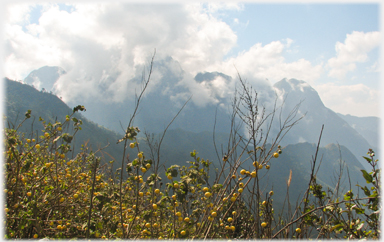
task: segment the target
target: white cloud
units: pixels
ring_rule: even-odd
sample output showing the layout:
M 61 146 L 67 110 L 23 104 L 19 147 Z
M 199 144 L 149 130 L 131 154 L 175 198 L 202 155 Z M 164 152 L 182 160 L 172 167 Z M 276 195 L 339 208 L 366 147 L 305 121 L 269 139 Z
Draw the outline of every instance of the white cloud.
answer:
M 206 12 L 213 13 L 215 13 L 221 10 L 235 10 L 240 11 L 244 9 L 244 6 L 245 5 L 234 2 L 212 2 L 204 4 L 203 5 L 203 6 Z
M 261 43 L 254 44 L 248 51 L 240 53 L 237 57 L 231 58 L 223 63 L 221 66 L 212 66 L 209 68 L 226 72 L 232 76 L 236 76 L 236 72 L 235 65 L 241 76 L 246 77 L 260 79 L 268 79 L 274 83 L 284 78 L 292 78 L 304 80 L 310 83 L 319 78 L 323 70 L 322 65 L 313 66 L 308 60 L 302 59 L 292 62 L 286 62 L 283 56 L 283 51 L 288 48 L 292 43 L 294 41 L 288 38 L 285 45 L 282 41 L 274 41 L 263 46 Z
M 370 67 L 367 67 L 367 72 L 380 72 L 380 67 L 378 61 L 374 62 Z
M 24 24 L 29 23 L 30 14 L 29 13 L 31 9 L 32 9 L 34 5 L 26 4 L 18 3 L 20 4 L 9 4 L 6 6 L 5 17 L 6 21 L 11 24 Z
M 372 89 L 363 84 L 349 85 L 345 85 L 339 86 L 333 83 L 326 83 L 328 84 L 318 85 L 314 87 L 319 94 L 325 106 L 331 109 L 336 112 L 343 114 L 348 114 L 358 116 L 379 116 L 379 111 L 380 91 Z
M 141 76 L 143 64 L 147 64 L 155 48 L 157 49 L 156 61 L 169 55 L 182 64 L 183 70 L 194 75 L 212 63 L 218 63 L 236 43 L 237 37 L 228 25 L 203 11 L 203 6 L 199 4 L 183 5 L 150 5 L 109 3 L 105 4 L 97 4 L 74 4 L 74 9 L 70 13 L 59 9 L 58 5 L 54 4 L 44 5 L 38 25 L 26 23 L 27 32 L 24 32 L 17 19 L 7 19 L 5 33 L 6 48 L 5 75 L 13 79 L 22 79 L 31 71 L 45 65 L 56 65 L 65 69 L 68 73 L 61 78 L 55 86 L 57 93 L 67 100 L 80 96 L 89 98 L 93 95 L 105 96 L 106 92 L 113 95 L 113 100 L 120 101 L 131 94 L 132 85 L 127 83 L 137 75 Z M 7 8 L 10 14 L 17 10 L 24 14 L 18 14 L 19 18 L 23 20 L 31 6 L 25 5 L 21 9 Z M 236 5 L 225 4 L 220 6 L 212 5 L 211 10 L 228 9 L 237 9 Z M 100 83 L 104 87 L 99 89 Z
M 360 63 L 368 61 L 368 53 L 381 44 L 380 35 L 378 31 L 365 33 L 363 32 L 353 31 L 352 34 L 347 34 L 346 38 L 344 43 L 337 42 L 335 46 L 336 56 L 328 60 L 328 66 L 330 69 L 328 76 L 343 79 L 348 71 L 350 72 L 356 69 L 356 63 Z
M 182 70 L 186 73 L 180 84 L 188 87 L 196 104 L 217 103 L 220 97 L 230 94 L 237 78 L 236 67 L 243 78 L 249 80 L 252 85 L 272 90 L 271 84 L 285 78 L 301 79 L 310 82 L 318 78 L 322 70 L 322 65 L 313 66 L 309 61 L 303 59 L 293 62 L 287 62 L 283 56 L 283 51 L 289 49 L 294 41 L 288 38 L 283 41 L 275 41 L 264 45 L 258 43 L 236 57 L 223 61 L 225 55 L 236 46 L 237 36 L 227 24 L 219 19 L 222 10 L 231 10 L 240 11 L 244 6 L 237 4 L 225 4 L 151 5 L 109 3 L 73 4 L 73 12 L 62 11 L 57 4 L 45 4 L 38 24 L 26 24 L 26 33 L 17 21 L 7 21 L 6 30 L 6 76 L 15 79 L 22 79 L 31 71 L 45 65 L 57 65 L 66 70 L 67 74 L 61 77 L 55 85 L 55 92 L 66 101 L 70 100 L 74 101 L 78 98 L 102 98 L 107 101 L 119 102 L 133 95 L 135 91 L 141 89 L 137 80 L 156 47 L 156 60 L 161 60 L 168 56 L 180 63 Z M 232 83 L 223 84 L 223 80 L 218 79 L 208 83 L 195 83 L 193 78 L 198 72 L 219 71 L 233 77 Z M 153 78 L 161 79 L 163 74 L 160 70 Z M 266 99 L 271 94 L 265 93 Z M 21 12 L 28 13 L 27 9 Z
M 178 85 L 186 86 L 193 95 L 193 100 L 196 104 L 217 103 L 219 99 L 232 93 L 237 76 L 236 67 L 242 77 L 258 88 L 264 88 L 270 92 L 272 84 L 284 78 L 304 80 L 313 85 L 314 81 L 319 78 L 323 71 L 323 64 L 315 65 L 305 59 L 289 62 L 283 56 L 285 52 L 290 50 L 295 41 L 289 38 L 264 44 L 256 43 L 248 50 L 226 60 L 222 60 L 237 43 L 237 35 L 227 24 L 219 19 L 222 10 L 240 11 L 244 6 L 237 4 L 223 4 L 153 5 L 111 3 L 73 4 L 73 11 L 67 12 L 60 9 L 57 4 L 44 4 L 38 24 L 29 24 L 29 15 L 33 5 L 9 5 L 6 11 L 7 15 L 4 30 L 6 47 L 5 52 L 5 75 L 10 78 L 20 80 L 33 70 L 46 65 L 56 65 L 65 69 L 68 73 L 61 77 L 55 86 L 57 94 L 63 97 L 64 101 L 80 98 L 97 99 L 118 102 L 132 96 L 141 86 L 140 82 L 143 68 L 147 66 L 155 48 L 157 52 L 155 60 L 161 60 L 170 55 L 182 67 L 170 70 L 183 78 Z M 336 43 L 337 56 L 329 60 L 330 75 L 340 75 L 355 68 L 355 63 L 366 61 L 368 52 L 378 46 L 378 32 L 364 33 L 354 32 L 347 37 L 344 44 Z M 220 77 L 210 82 L 197 83 L 192 79 L 196 74 L 205 71 L 219 71 L 233 77 L 232 83 L 228 83 Z M 337 108 L 343 109 L 342 104 L 334 99 L 328 90 L 330 86 L 324 86 L 321 96 L 326 99 Z M 157 81 L 164 77 L 165 73 L 155 67 L 152 80 L 153 88 L 149 88 L 148 92 L 156 90 Z M 189 97 L 186 93 L 181 93 L 172 98 Z M 357 87 L 353 86 L 348 90 L 352 94 Z M 263 93 L 266 97 L 273 97 L 268 93 Z M 351 103 L 356 102 L 356 98 L 351 98 Z M 365 98 L 361 103 L 369 103 Z M 340 91 L 339 87 L 332 87 Z

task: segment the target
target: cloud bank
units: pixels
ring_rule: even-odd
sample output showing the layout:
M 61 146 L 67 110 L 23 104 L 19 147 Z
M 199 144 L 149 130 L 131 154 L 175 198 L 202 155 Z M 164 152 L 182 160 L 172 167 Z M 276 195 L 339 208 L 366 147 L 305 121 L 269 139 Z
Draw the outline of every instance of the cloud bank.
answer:
M 245 7 L 240 4 L 218 3 L 177 5 L 160 4 L 102 3 L 61 5 L 49 3 L 41 5 L 41 14 L 37 22 L 32 20 L 37 5 L 15 4 L 7 6 L 4 29 L 5 39 L 5 75 L 12 79 L 21 80 L 33 70 L 46 65 L 62 67 L 66 72 L 55 84 L 55 92 L 65 100 L 100 99 L 109 102 L 121 102 L 133 96 L 141 87 L 140 81 L 144 70 L 147 70 L 150 60 L 156 48 L 156 60 L 163 60 L 171 56 L 180 66 L 170 68 L 174 75 L 178 75 L 180 80 L 176 85 L 188 88 L 196 105 L 204 106 L 208 103 L 217 104 L 221 98 L 229 95 L 233 92 L 238 72 L 253 85 L 270 89 L 272 84 L 284 78 L 293 78 L 303 80 L 313 85 L 329 70 L 328 75 L 335 78 L 343 78 L 347 72 L 352 71 L 356 68 L 356 63 L 361 63 L 367 60 L 369 52 L 379 45 L 379 32 L 354 32 L 347 35 L 344 43 L 335 43 L 336 55 L 325 64 L 313 64 L 304 58 L 289 62 L 283 56 L 288 53 L 294 40 L 288 38 L 267 43 L 256 43 L 248 49 L 230 58 L 224 58 L 237 44 L 237 35 L 229 25 L 220 19 L 220 11 L 240 11 Z M 219 77 L 211 82 L 199 83 L 194 80 L 195 75 L 204 71 L 213 72 L 221 72 L 232 77 L 231 82 Z M 156 85 L 166 74 L 165 70 L 155 66 L 152 78 L 153 87 L 149 88 L 149 92 L 156 91 Z M 331 103 L 336 93 L 331 94 L 324 91 L 329 88 L 324 85 L 323 91 L 318 90 L 325 103 Z M 372 90 L 365 86 L 363 94 L 372 95 Z M 175 99 L 187 97 L 185 93 L 171 97 Z M 339 105 L 347 105 L 347 99 L 341 99 Z M 356 86 L 352 86 L 347 93 L 353 94 Z M 340 90 L 348 86 L 331 87 Z
M 315 87 L 321 98 L 325 106 L 328 107 L 334 111 L 345 115 L 348 114 L 355 114 L 358 109 L 360 116 L 375 116 L 380 117 L 379 110 L 380 91 L 372 89 L 363 84 L 349 85 L 343 85 L 339 86 L 333 83 L 326 83 L 328 84 L 319 85 Z
M 350 72 L 356 69 L 356 63 L 366 62 L 368 58 L 368 53 L 380 45 L 381 41 L 380 37 L 380 33 L 376 31 L 374 32 L 363 33 L 363 32 L 354 31 L 350 34 L 347 34 L 346 38 L 344 43 L 337 42 L 335 46 L 336 53 L 336 57 L 329 59 L 327 64 L 330 69 L 328 76 L 333 77 L 340 79 L 344 78 L 347 72 Z

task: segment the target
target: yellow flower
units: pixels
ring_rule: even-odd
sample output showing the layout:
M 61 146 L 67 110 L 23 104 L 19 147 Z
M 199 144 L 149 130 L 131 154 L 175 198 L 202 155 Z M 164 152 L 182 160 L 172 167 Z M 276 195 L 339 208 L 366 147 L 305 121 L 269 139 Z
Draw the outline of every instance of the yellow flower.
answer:
M 274 158 L 278 158 L 279 157 L 279 153 L 275 152 L 273 155 Z
M 267 223 L 266 222 L 262 222 L 261 225 L 264 229 L 267 225 Z

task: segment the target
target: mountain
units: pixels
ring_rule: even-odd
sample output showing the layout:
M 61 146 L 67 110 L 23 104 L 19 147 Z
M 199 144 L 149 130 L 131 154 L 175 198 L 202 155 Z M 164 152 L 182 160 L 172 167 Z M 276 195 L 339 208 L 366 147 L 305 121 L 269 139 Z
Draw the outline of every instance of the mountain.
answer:
M 214 124 L 217 132 L 227 133 L 230 128 L 230 114 L 232 99 L 231 90 L 222 91 L 220 88 L 227 86 L 234 82 L 231 77 L 219 72 L 205 72 L 197 73 L 193 78 L 193 83 L 187 78 L 189 73 L 185 73 L 179 63 L 170 57 L 155 61 L 156 77 L 150 84 L 150 89 L 143 97 L 135 121 L 135 125 L 150 133 L 161 133 L 178 112 L 186 100 L 193 95 L 193 100 L 188 103 L 169 129 L 181 129 L 194 132 L 213 131 Z M 307 114 L 284 138 L 281 144 L 286 145 L 301 142 L 317 143 L 322 125 L 324 124 L 324 130 L 321 142 L 321 147 L 334 142 L 346 146 L 357 157 L 364 156 L 370 147 L 375 149 L 379 146 L 368 142 L 358 129 L 358 125 L 352 125 L 324 105 L 315 89 L 303 80 L 284 79 L 272 86 L 264 85 L 256 86 L 260 103 L 270 105 L 276 92 L 279 96 L 286 96 L 282 117 L 286 117 L 295 106 L 302 101 L 297 117 Z M 123 133 L 123 129 L 128 123 L 130 116 L 133 112 L 135 104 L 134 98 L 126 98 L 118 102 L 109 102 L 102 98 L 84 99 L 81 104 L 88 109 L 84 116 L 116 132 Z M 39 79 L 37 74 L 42 75 L 41 80 L 49 75 L 40 72 L 45 70 L 49 73 L 56 73 L 54 68 L 45 68 L 35 73 L 35 79 Z M 276 121 L 272 129 L 272 137 L 279 131 L 280 124 Z M 141 77 L 136 77 L 129 82 L 140 83 Z M 79 104 L 70 100 L 66 103 L 71 107 Z M 371 125 L 372 132 L 378 129 L 377 125 Z M 207 102 L 202 100 L 212 100 Z M 186 78 L 189 82 L 185 83 Z M 362 163 L 367 169 L 366 164 Z
M 38 121 L 40 116 L 47 122 L 54 123 L 56 120 L 64 122 L 66 115 L 70 115 L 74 109 L 69 108 L 65 103 L 53 94 L 42 91 L 38 91 L 31 86 L 4 78 L 6 96 L 5 94 L 4 100 L 7 119 L 5 121 L 4 127 L 15 127 L 22 121 L 27 110 L 31 110 L 31 118 L 25 121 L 19 130 L 29 135 L 33 132 L 38 134 L 42 134 L 43 125 Z M 75 113 L 74 117 L 83 121 L 82 130 L 76 134 L 72 143 L 76 145 L 73 154 L 76 154 L 79 150 L 81 145 L 87 142 L 89 147 L 94 151 L 109 144 L 109 146 L 102 150 L 102 154 L 105 156 L 106 162 L 114 158 L 119 162 L 122 158 L 122 145 L 117 145 L 116 142 L 122 136 L 97 124 L 89 120 L 79 113 Z M 73 133 L 73 126 L 63 127 L 63 132 Z
M 378 132 L 378 128 L 380 125 L 380 118 L 376 117 L 358 117 L 350 115 L 349 114 L 345 115 L 338 113 L 336 114 L 343 119 L 360 134 L 367 140 L 372 147 L 379 147 L 379 137 L 380 133 Z
M 291 169 L 293 174 L 289 195 L 292 203 L 296 202 L 297 198 L 303 194 L 309 182 L 311 166 L 311 162 L 316 151 L 316 145 L 308 142 L 290 144 L 285 146 L 279 158 L 270 160 L 271 170 L 262 169 L 259 174 L 262 179 L 261 187 L 263 194 L 273 188 L 275 192 L 274 202 L 277 208 L 281 208 L 286 194 L 286 183 Z M 17 124 L 24 118 L 24 114 L 28 109 L 32 109 L 32 117 L 24 123 L 21 130 L 29 135 L 32 127 L 35 132 L 41 132 L 42 127 L 37 120 L 39 116 L 52 123 L 57 119 L 64 120 L 66 115 L 72 113 L 72 109 L 54 95 L 43 91 L 39 91 L 28 85 L 6 79 L 4 79 L 6 86 L 6 95 L 5 100 L 7 121 L 11 124 Z M 162 168 L 175 164 L 182 166 L 189 165 L 185 162 L 192 159 L 189 152 L 196 150 L 201 158 L 212 161 L 211 182 L 215 177 L 215 168 L 220 168 L 221 156 L 228 150 L 229 133 L 216 132 L 215 137 L 212 131 L 193 132 L 178 128 L 169 130 L 165 136 L 161 148 L 160 159 L 161 163 L 160 176 L 164 175 Z M 330 144 L 320 148 L 316 167 L 320 166 L 316 176 L 318 182 L 326 188 L 333 189 L 336 185 L 340 167 L 347 166 L 353 189 L 356 189 L 355 183 L 364 184 L 360 170 L 362 166 L 353 154 L 345 146 Z M 93 149 L 110 144 L 104 151 L 105 161 L 111 160 L 110 155 L 119 162 L 114 163 L 114 169 L 118 168 L 121 159 L 122 145 L 115 143 L 121 136 L 87 119 L 81 114 L 75 114 L 76 117 L 83 120 L 82 130 L 76 134 L 74 156 L 81 144 L 88 141 Z M 140 148 L 149 156 L 150 150 L 142 133 L 139 137 Z M 346 168 L 344 168 L 341 181 L 343 190 L 349 187 Z M 253 169 L 252 160 L 246 160 L 240 168 Z M 128 149 L 129 157 L 135 157 L 135 150 Z M 157 133 L 152 135 L 155 141 L 158 141 L 161 134 Z M 216 152 L 213 139 L 216 141 L 217 153 Z M 71 132 L 71 127 L 66 128 Z M 267 145 L 266 149 L 271 146 Z
M 316 151 L 316 145 L 306 142 L 293 144 L 283 147 L 283 151 L 279 158 L 270 160 L 270 170 L 264 169 L 259 171 L 259 177 L 263 177 L 261 181 L 261 189 L 263 194 L 271 190 L 275 191 L 274 203 L 281 208 L 287 191 L 286 183 L 291 169 L 293 174 L 289 192 L 291 203 L 295 203 L 298 198 L 304 194 L 309 182 L 311 171 L 311 164 Z M 217 157 L 213 141 L 213 133 L 208 131 L 196 133 L 179 129 L 167 132 L 162 144 L 161 153 L 161 164 L 167 167 L 174 164 L 185 166 L 190 165 L 185 161 L 192 161 L 189 152 L 196 150 L 199 157 L 212 162 L 211 175 L 210 180 L 212 183 L 215 178 L 215 168 L 221 168 L 221 157 L 227 149 L 229 135 L 225 133 L 215 133 L 215 141 L 218 151 Z M 345 146 L 339 146 L 334 144 L 330 144 L 319 149 L 316 166 L 317 173 L 316 176 L 317 182 L 323 186 L 326 191 L 328 187 L 333 191 L 338 181 L 338 175 L 341 174 L 340 185 L 340 193 L 345 192 L 349 187 L 349 180 L 351 181 L 352 189 L 357 192 L 356 184 L 365 184 L 365 181 L 360 170 L 364 168 L 359 161 Z M 240 166 L 239 171 L 243 168 L 249 170 L 254 169 L 251 160 L 247 160 Z M 145 153 L 149 153 L 148 147 L 144 148 Z M 266 145 L 267 150 L 271 145 Z M 241 153 L 239 148 L 237 154 Z M 227 174 L 226 170 L 223 174 Z M 229 160 L 230 163 L 234 161 Z
M 179 111 L 183 105 L 192 95 L 189 89 L 178 82 L 185 78 L 186 74 L 182 69 L 177 61 L 173 60 L 170 56 L 164 59 L 155 61 L 154 65 L 160 79 L 156 80 L 156 78 L 151 79 L 149 86 L 141 101 L 139 110 L 135 120 L 135 125 L 141 127 L 145 127 L 148 132 L 158 133 L 163 131 L 164 129 Z M 126 126 L 135 107 L 135 100 L 134 95 L 126 95 L 126 98 L 119 101 L 113 102 L 108 101 L 106 96 L 109 93 L 103 93 L 102 97 L 83 98 L 79 104 L 77 100 L 68 100 L 66 105 L 73 106 L 80 104 L 85 106 L 88 111 L 82 114 L 90 120 L 93 120 L 107 128 L 119 133 L 124 133 L 122 127 Z M 190 101 L 172 124 L 172 129 L 180 128 L 196 132 L 205 131 L 212 131 L 215 119 L 220 120 L 217 124 L 216 129 L 226 131 L 230 125 L 226 107 L 213 103 L 209 103 L 206 105 L 201 105 L 197 102 Z M 43 87 L 48 92 L 57 93 L 54 84 L 60 76 L 64 76 L 66 72 L 59 67 L 47 67 L 47 66 L 31 72 L 24 80 L 25 83 L 33 85 L 39 90 Z M 196 76 L 196 82 L 208 85 L 213 81 L 214 77 L 219 76 L 224 77 L 229 83 L 230 77 L 220 73 L 202 73 Z M 200 94 L 198 93 L 194 95 L 195 100 L 201 100 L 205 98 L 209 98 L 214 94 Z M 129 80 L 131 83 L 141 83 L 142 78 L 141 75 Z M 230 103 L 229 97 L 224 97 L 220 99 Z M 107 89 L 107 87 L 102 87 L 99 89 Z M 36 83 L 40 83 L 39 89 Z
M 283 112 L 286 116 L 291 108 L 302 100 L 299 110 L 299 114 L 306 114 L 299 124 L 292 128 L 283 141 L 284 144 L 292 144 L 300 142 L 305 142 L 314 143 L 318 141 L 321 128 L 324 123 L 324 130 L 321 139 L 321 147 L 331 143 L 339 144 L 348 148 L 356 157 L 360 157 L 366 154 L 368 150 L 371 146 L 363 136 L 353 128 L 342 118 L 329 108 L 325 107 L 318 94 L 310 85 L 303 81 L 294 79 L 284 79 L 274 85 L 274 86 L 282 95 L 286 95 L 285 103 L 286 107 Z M 367 164 L 364 161 L 363 165 L 368 168 Z
M 54 86 L 55 82 L 59 79 L 60 76 L 66 74 L 65 70 L 59 67 L 55 66 L 45 66 L 31 72 L 23 81 L 27 84 L 32 85 L 38 90 L 42 90 L 40 89 L 43 88 L 47 91 L 49 92 L 53 92 L 55 90 Z

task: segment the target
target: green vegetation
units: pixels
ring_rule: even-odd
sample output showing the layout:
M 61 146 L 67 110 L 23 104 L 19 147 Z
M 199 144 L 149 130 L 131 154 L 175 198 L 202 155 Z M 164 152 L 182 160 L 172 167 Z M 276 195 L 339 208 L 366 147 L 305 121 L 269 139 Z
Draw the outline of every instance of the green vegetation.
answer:
M 22 121 L 17 125 L 12 125 L 4 129 L 5 189 L 5 238 L 79 238 L 122 239 L 263 239 L 301 239 L 305 238 L 322 239 L 338 238 L 359 239 L 380 239 L 380 173 L 374 151 L 370 149 L 364 158 L 372 170 L 368 172 L 351 165 L 351 175 L 359 174 L 367 185 L 358 184 L 360 193 L 353 189 L 354 184 L 349 183 L 349 189 L 345 192 L 342 188 L 343 169 L 341 165 L 336 176 L 336 186 L 330 187 L 326 181 L 320 182 L 317 175 L 336 168 L 326 163 L 325 171 L 319 169 L 320 160 L 319 154 L 322 131 L 317 146 L 308 145 L 297 156 L 312 152 L 313 159 L 309 161 L 309 167 L 293 175 L 307 178 L 308 183 L 295 187 L 298 181 L 293 182 L 292 170 L 288 170 L 280 162 L 285 155 L 285 149 L 279 145 L 282 138 L 301 118 L 296 118 L 297 107 L 283 120 L 277 106 L 269 113 L 258 104 L 257 93 L 239 77 L 240 87 L 233 100 L 233 110 L 227 144 L 219 154 L 215 141 L 213 146 L 218 158 L 215 163 L 198 155 L 197 151 L 191 149 L 187 163 L 169 164 L 162 160 L 161 151 L 163 146 L 173 146 L 177 150 L 177 144 L 169 144 L 165 136 L 169 126 L 158 138 L 147 134 L 140 137 L 140 128 L 134 126 L 133 122 L 143 94 L 150 80 L 150 74 L 143 84 L 143 89 L 136 101 L 136 107 L 122 137 L 116 138 L 120 146 L 120 157 L 102 155 L 107 147 L 88 147 L 87 138 L 75 153 L 74 139 L 82 134 L 84 124 L 78 113 L 86 110 L 79 104 L 66 115 L 55 119 L 40 117 L 35 127 L 40 127 L 37 133 L 34 128 L 29 132 L 22 128 L 34 115 L 33 111 L 26 110 Z M 283 174 L 284 168 L 288 176 L 279 179 L 276 189 L 265 186 L 269 174 Z M 269 137 L 271 125 L 277 119 L 281 124 L 277 137 Z M 302 196 L 293 205 L 290 200 L 290 190 L 300 190 Z M 285 196 L 285 201 L 275 201 L 276 195 Z M 195 136 L 192 143 L 200 141 Z
M 14 129 L 5 128 L 6 208 L 6 238 L 128 238 L 132 239 L 145 238 L 194 238 L 198 239 L 225 238 L 343 238 L 379 238 L 379 225 L 380 171 L 371 149 L 365 159 L 372 167 L 372 172 L 368 173 L 362 169 L 362 175 L 369 185 L 360 187 L 364 193 L 363 197 L 348 192 L 337 197 L 323 190 L 313 177 L 309 186 L 310 195 L 299 204 L 293 216 L 283 218 L 274 213 L 273 202 L 273 191 L 268 191 L 259 201 L 259 223 L 256 223 L 256 217 L 249 199 L 255 195 L 244 195 L 243 191 L 252 189 L 259 170 L 267 168 L 266 164 L 254 162 L 253 170 L 236 169 L 221 183 L 208 183 L 208 176 L 211 162 L 200 158 L 196 151 L 192 151 L 189 166 L 171 166 L 164 172 L 154 172 L 154 161 L 147 158 L 147 154 L 141 152 L 137 137 L 138 128 L 130 128 L 129 143 L 129 149 L 137 150 L 137 156 L 124 167 L 129 177 L 122 182 L 123 188 L 121 193 L 119 188 L 120 170 L 112 173 L 112 164 L 100 165 L 100 159 L 85 145 L 73 160 L 66 158 L 73 137 L 81 127 L 80 121 L 72 116 L 75 112 L 83 110 L 82 105 L 74 108 L 74 113 L 61 122 L 50 123 L 40 120 L 44 127 L 43 135 L 30 138 Z M 270 161 L 284 155 L 279 147 L 267 157 Z M 76 128 L 73 134 L 63 132 L 63 127 L 70 122 Z M 230 163 L 230 157 L 224 156 L 223 164 Z M 26 112 L 26 120 L 32 113 Z M 259 227 L 259 232 L 255 233 L 255 226 Z

